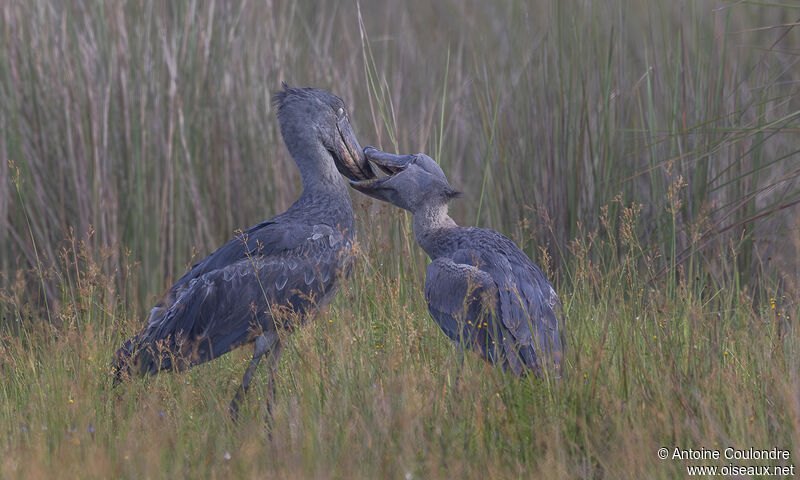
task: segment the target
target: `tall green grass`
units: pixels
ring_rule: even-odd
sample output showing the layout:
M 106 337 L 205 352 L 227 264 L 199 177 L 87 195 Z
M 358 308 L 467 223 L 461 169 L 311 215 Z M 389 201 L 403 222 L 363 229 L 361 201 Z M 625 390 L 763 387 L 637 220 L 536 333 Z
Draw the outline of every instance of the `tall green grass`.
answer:
M 771 2 L 421 2 L 371 3 L 261 2 L 59 2 L 10 0 L 0 10 L 0 477 L 243 477 L 502 477 L 667 478 L 685 475 L 685 462 L 657 459 L 659 446 L 788 448 L 798 458 L 798 309 L 800 165 L 799 9 Z M 249 357 L 243 350 L 183 374 L 162 375 L 111 390 L 107 365 L 115 347 L 139 327 L 155 298 L 191 265 L 242 228 L 282 211 L 299 195 L 299 178 L 280 138 L 269 94 L 281 81 L 330 89 L 346 100 L 361 144 L 434 154 L 454 186 L 468 195 L 451 206 L 458 222 L 495 228 L 515 239 L 554 280 L 568 316 L 567 376 L 559 383 L 513 378 L 469 355 L 458 387 L 454 349 L 428 317 L 421 291 L 426 259 L 414 242 L 409 215 L 354 194 L 361 252 L 358 268 L 328 312 L 292 336 L 281 364 L 272 441 L 262 431 L 266 382 L 258 382 L 245 403 L 242 427 L 228 423 L 225 409 Z

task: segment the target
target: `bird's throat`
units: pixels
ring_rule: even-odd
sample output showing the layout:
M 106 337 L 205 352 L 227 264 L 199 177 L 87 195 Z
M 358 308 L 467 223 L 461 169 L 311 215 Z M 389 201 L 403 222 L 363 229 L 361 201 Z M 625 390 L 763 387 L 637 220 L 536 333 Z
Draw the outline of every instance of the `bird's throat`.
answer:
M 415 212 L 414 219 L 414 231 L 416 239 L 421 248 L 433 259 L 438 258 L 438 251 L 437 246 L 440 245 L 439 239 L 449 231 L 458 227 L 456 223 L 448 214 L 448 208 L 446 203 L 427 206 Z

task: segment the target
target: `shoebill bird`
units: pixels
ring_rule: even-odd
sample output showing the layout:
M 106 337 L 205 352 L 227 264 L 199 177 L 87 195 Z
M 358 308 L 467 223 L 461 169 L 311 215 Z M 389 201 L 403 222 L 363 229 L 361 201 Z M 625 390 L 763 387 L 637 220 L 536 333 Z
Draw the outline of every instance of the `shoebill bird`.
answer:
M 414 215 L 413 227 L 417 242 L 432 260 L 427 269 L 425 285 L 425 295 L 430 314 L 444 332 L 456 345 L 459 352 L 459 372 L 463 361 L 463 348 L 477 350 L 489 363 L 498 364 L 518 375 L 531 373 L 541 377 L 546 369 L 557 378 L 561 376 L 561 364 L 565 346 L 561 305 L 556 293 L 542 271 L 508 238 L 495 231 L 482 228 L 458 226 L 448 214 L 448 202 L 461 194 L 451 187 L 439 165 L 428 155 L 393 155 L 367 146 L 365 156 L 388 175 L 369 179 L 351 179 L 349 184 L 361 192 L 409 211 Z
M 163 370 L 183 370 L 219 357 L 242 345 L 254 344 L 253 356 L 230 406 L 231 417 L 238 418 L 239 407 L 262 357 L 269 357 L 269 391 L 274 396 L 275 374 L 286 334 L 312 318 L 333 299 L 343 278 L 349 274 L 354 256 L 351 248 L 354 231 L 353 212 L 347 186 L 340 173 L 352 179 L 367 179 L 375 176 L 354 135 L 343 101 L 329 92 L 311 88 L 290 88 L 284 83 L 273 99 L 283 139 L 302 176 L 302 194 L 287 211 L 247 229 L 194 266 L 167 291 L 150 312 L 146 326 L 116 352 L 114 362 L 115 384 L 128 376 L 154 374 Z M 268 423 L 271 416 L 271 403 L 268 399 Z

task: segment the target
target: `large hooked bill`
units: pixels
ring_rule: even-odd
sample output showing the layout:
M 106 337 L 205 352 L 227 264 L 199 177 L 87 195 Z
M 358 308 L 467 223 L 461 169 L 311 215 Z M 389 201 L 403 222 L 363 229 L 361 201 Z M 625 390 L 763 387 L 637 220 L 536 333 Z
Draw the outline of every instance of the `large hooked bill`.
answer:
M 350 180 L 352 186 L 368 187 L 373 186 L 389 179 L 394 175 L 403 171 L 410 165 L 416 162 L 417 154 L 411 154 L 401 155 L 385 152 L 371 146 L 364 147 L 364 155 L 368 163 L 373 163 L 387 176 L 361 180 Z
M 335 152 L 333 152 L 336 166 L 340 173 L 352 181 L 360 181 L 375 178 L 376 175 L 359 144 L 346 117 L 344 117 L 337 122 L 337 127 L 338 137 L 335 141 Z

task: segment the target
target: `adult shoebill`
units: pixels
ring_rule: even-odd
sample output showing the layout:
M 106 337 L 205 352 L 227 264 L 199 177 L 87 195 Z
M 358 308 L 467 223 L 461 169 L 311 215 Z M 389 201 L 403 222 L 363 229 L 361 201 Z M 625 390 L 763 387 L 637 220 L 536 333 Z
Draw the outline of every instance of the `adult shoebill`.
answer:
M 127 375 L 153 374 L 161 370 L 181 370 L 214 359 L 244 344 L 255 343 L 253 356 L 230 406 L 231 417 L 238 418 L 238 406 L 262 357 L 267 354 L 271 360 L 269 377 L 270 393 L 274 393 L 274 376 L 283 345 L 280 332 L 289 332 L 315 315 L 332 300 L 342 279 L 349 274 L 354 256 L 351 247 L 354 232 L 352 207 L 347 187 L 339 172 L 355 180 L 374 177 L 351 128 L 343 101 L 331 93 L 313 88 L 291 88 L 285 84 L 273 97 L 283 139 L 301 174 L 303 191 L 298 200 L 285 212 L 247 229 L 194 266 L 169 289 L 151 311 L 147 324 L 141 332 L 126 342 L 115 354 L 115 383 Z
M 432 260 L 427 269 L 425 285 L 425 294 L 430 314 L 450 339 L 456 343 L 461 364 L 465 347 L 477 350 L 491 363 L 499 363 L 516 374 L 523 375 L 530 371 L 540 377 L 546 368 L 559 378 L 564 346 L 561 306 L 555 291 L 540 269 L 508 238 L 492 230 L 473 227 L 460 227 L 448 215 L 448 202 L 461 194 L 452 189 L 439 165 L 427 155 L 394 155 L 367 146 L 365 156 L 389 175 L 368 180 L 350 180 L 352 187 L 368 195 L 410 211 L 414 216 L 413 228 L 417 242 Z

